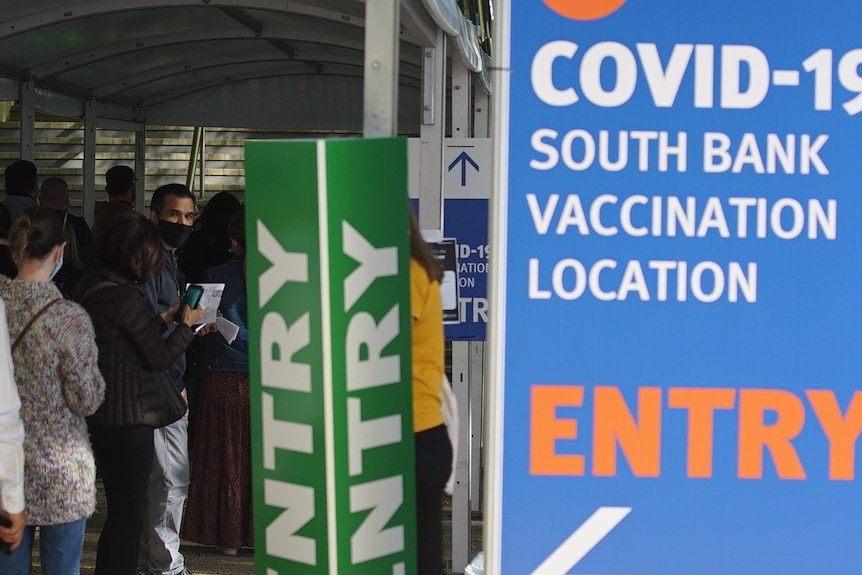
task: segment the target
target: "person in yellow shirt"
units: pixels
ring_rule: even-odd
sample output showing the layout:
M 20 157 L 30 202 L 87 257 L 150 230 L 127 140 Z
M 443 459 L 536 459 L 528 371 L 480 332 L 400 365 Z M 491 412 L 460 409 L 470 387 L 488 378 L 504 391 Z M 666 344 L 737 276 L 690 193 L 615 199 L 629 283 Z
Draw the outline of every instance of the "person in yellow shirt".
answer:
M 410 239 L 411 253 L 410 267 L 412 371 L 417 517 L 418 575 L 443 575 L 442 548 L 442 502 L 445 485 L 451 473 L 452 449 L 441 410 L 441 391 L 444 374 L 444 341 L 442 305 L 440 287 L 443 271 L 430 249 L 422 238 L 415 216 L 411 211 L 410 217 L 411 223 Z

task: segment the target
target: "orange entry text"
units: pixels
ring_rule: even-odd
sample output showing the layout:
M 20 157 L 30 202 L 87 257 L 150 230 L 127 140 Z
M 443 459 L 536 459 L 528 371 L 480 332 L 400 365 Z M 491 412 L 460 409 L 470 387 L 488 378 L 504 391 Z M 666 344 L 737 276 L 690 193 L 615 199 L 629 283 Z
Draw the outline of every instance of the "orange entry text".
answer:
M 585 403 L 585 387 L 575 385 L 533 385 L 531 389 L 529 464 L 531 474 L 557 476 L 617 476 L 620 453 L 635 477 L 659 477 L 661 473 L 662 421 L 664 410 L 681 410 L 687 413 L 686 464 L 688 478 L 711 478 L 713 474 L 714 418 L 717 411 L 734 411 L 738 418 L 736 475 L 742 479 L 763 479 L 764 457 L 770 457 L 780 479 L 807 479 L 806 470 L 793 442 L 808 423 L 818 425 L 828 441 L 828 478 L 834 480 L 854 480 L 856 443 L 862 429 L 862 391 L 856 391 L 845 410 L 840 406 L 832 390 L 806 390 L 803 397 L 789 391 L 777 389 L 689 388 L 640 387 L 637 391 L 637 405 L 629 405 L 618 387 L 602 386 L 592 388 L 592 455 L 557 453 L 557 441 L 577 439 L 580 431 L 578 418 L 570 416 L 563 417 L 557 412 L 560 407 L 590 408 Z M 806 403 L 813 414 L 806 419 Z

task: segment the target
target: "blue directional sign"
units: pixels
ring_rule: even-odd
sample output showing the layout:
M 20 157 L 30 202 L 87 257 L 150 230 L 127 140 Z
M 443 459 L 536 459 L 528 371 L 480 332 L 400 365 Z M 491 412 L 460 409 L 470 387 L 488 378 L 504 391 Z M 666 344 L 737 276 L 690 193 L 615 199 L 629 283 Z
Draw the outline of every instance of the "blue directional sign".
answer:
M 444 179 L 444 235 L 457 239 L 460 289 L 460 323 L 445 326 L 446 340 L 462 340 L 485 341 L 488 316 L 491 304 L 487 293 L 488 273 L 492 263 L 488 235 L 488 208 L 491 185 L 491 153 L 490 140 L 486 138 L 449 138 L 444 143 L 444 165 L 448 167 Z
M 492 269 L 491 298 L 506 305 L 492 311 L 489 337 L 494 405 L 488 449 L 492 474 L 487 565 L 491 575 L 767 575 L 852 574 L 862 572 L 858 439 L 862 429 L 862 304 L 862 226 L 856 225 L 862 213 L 862 3 L 854 1 L 506 0 L 498 8 L 495 41 L 498 182 L 492 248 L 501 265 Z
M 458 273 L 459 322 L 445 325 L 445 335 L 447 340 L 485 341 L 487 324 L 491 303 L 488 297 L 488 276 L 491 260 L 488 232 L 489 201 L 491 186 L 491 151 L 490 140 L 486 138 L 447 138 L 444 143 L 444 164 L 447 168 L 444 174 L 444 222 L 443 237 L 455 239 L 457 243 Z M 412 139 L 408 144 L 408 154 L 413 180 L 410 185 L 414 208 L 418 210 L 418 185 L 419 157 L 418 141 Z
M 444 237 L 456 237 L 458 250 L 460 323 L 445 326 L 445 335 L 447 340 L 466 340 L 485 341 L 489 309 L 487 290 L 490 248 L 488 242 L 488 199 L 466 198 L 464 199 L 445 199 L 444 204 Z
M 489 266 L 488 221 L 488 200 L 478 198 L 444 199 L 444 237 L 456 239 L 456 250 L 458 278 L 458 313 L 459 321 L 444 324 L 445 339 L 449 341 L 463 340 L 476 341 L 485 341 L 489 310 L 489 303 L 487 295 L 487 282 Z M 413 208 L 418 211 L 418 201 L 413 200 Z

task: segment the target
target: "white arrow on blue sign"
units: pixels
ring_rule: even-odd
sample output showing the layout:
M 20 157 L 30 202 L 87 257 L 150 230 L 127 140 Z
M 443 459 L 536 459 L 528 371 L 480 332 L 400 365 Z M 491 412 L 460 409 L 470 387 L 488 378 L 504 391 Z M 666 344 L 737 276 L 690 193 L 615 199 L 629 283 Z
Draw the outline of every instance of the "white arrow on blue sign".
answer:
M 565 575 L 617 526 L 631 511 L 631 507 L 600 507 L 580 526 L 538 567 L 530 575 Z

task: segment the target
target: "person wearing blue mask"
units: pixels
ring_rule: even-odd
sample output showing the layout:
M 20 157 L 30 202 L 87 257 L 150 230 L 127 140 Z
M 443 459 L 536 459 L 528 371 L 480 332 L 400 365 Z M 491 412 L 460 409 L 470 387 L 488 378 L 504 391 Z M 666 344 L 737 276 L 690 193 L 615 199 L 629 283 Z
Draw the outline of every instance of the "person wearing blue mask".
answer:
M 49 177 L 42 182 L 39 197 L 39 205 L 53 210 L 63 215 L 65 237 L 68 242 L 64 251 L 64 260 L 63 265 L 53 280 L 65 295 L 69 296 L 74 292 L 76 284 L 83 276 L 90 261 L 90 254 L 92 250 L 92 235 L 89 227 L 84 219 L 69 212 L 69 192 L 68 185 L 61 177 Z
M 104 399 L 105 384 L 99 368 L 94 328 L 86 311 L 79 304 L 64 299 L 51 279 L 62 266 L 65 245 L 62 214 L 43 207 L 27 209 L 10 230 L 9 245 L 19 272 L 15 279 L 0 277 L 0 297 L 5 301 L 14 368 L 21 404 L 20 415 L 24 425 L 25 482 L 24 487 L 27 510 L 27 523 L 20 546 L 9 555 L 0 554 L 0 574 L 27 575 L 31 572 L 31 558 L 36 527 L 39 531 L 39 554 L 43 572 L 61 575 L 79 574 L 86 522 L 95 509 L 95 463 L 85 418 L 96 411 Z

